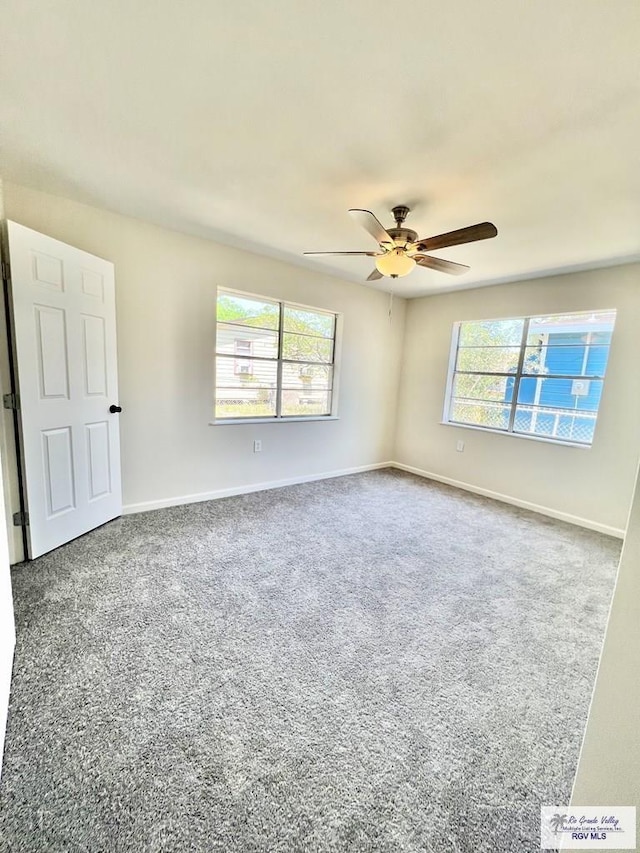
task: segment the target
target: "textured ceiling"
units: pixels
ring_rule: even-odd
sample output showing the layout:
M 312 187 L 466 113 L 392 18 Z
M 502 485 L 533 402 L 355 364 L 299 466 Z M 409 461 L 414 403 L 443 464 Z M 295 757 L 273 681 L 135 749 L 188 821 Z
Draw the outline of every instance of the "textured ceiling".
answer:
M 304 260 L 302 251 L 376 248 L 346 213 L 349 207 L 370 208 L 389 226 L 391 206 L 405 202 L 414 209 L 406 224 L 424 237 L 488 219 L 500 229 L 496 239 L 433 253 L 473 267 L 461 278 L 421 269 L 396 282 L 396 292 L 407 296 L 640 258 L 640 4 L 635 0 L 538 0 L 528 3 L 499 0 L 427 0 L 408 6 L 371 0 L 313 3 L 302 0 L 248 0 L 234 5 L 213 0 L 88 2 L 84 0 L 1 0 L 2 58 L 0 109 L 3 151 L 2 174 L 6 179 L 359 281 L 373 269 L 370 259 Z

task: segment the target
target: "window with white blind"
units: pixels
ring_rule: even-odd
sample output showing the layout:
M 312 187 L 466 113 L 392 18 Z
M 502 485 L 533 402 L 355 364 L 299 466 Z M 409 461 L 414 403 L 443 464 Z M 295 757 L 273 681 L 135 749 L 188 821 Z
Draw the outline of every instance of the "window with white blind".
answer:
M 337 315 L 327 311 L 227 290 L 219 290 L 217 299 L 214 416 L 216 421 L 251 419 L 321 418 L 335 415 L 334 383 Z
M 454 327 L 444 420 L 448 423 L 589 446 L 593 440 L 616 315 L 615 310 L 593 312 L 480 321 L 458 322 Z

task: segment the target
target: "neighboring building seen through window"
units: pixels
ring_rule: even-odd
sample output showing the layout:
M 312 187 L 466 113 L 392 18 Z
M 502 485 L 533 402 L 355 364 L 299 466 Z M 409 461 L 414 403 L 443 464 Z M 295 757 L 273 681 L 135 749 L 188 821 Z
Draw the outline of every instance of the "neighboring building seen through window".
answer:
M 453 362 L 450 368 L 444 419 L 449 423 L 482 427 L 488 429 L 586 445 L 592 444 L 615 319 L 615 309 L 597 312 L 524 318 L 461 322 L 454 325 Z
M 252 352 L 252 341 L 247 340 L 235 339 L 234 344 L 235 354 L 245 357 L 234 362 L 234 372 L 237 374 L 248 375 L 252 375 L 252 364 L 246 357 L 251 356 Z
M 325 311 L 219 289 L 217 303 L 215 404 L 215 420 L 245 418 L 278 418 L 331 415 L 333 411 L 333 388 L 336 326 L 336 315 Z

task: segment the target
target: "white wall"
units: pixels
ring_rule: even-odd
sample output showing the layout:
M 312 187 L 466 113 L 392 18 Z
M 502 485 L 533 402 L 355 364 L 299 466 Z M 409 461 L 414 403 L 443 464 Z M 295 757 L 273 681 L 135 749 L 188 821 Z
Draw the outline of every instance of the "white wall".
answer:
M 388 314 L 388 294 L 263 257 L 164 229 L 136 220 L 6 183 L 4 189 L 6 217 L 116 263 L 118 342 L 124 504 L 131 507 L 290 478 L 297 478 L 388 461 L 392 457 L 399 364 L 403 332 L 405 301 L 397 298 L 391 323 Z M 216 285 L 294 301 L 344 314 L 338 421 L 210 426 L 212 415 L 213 344 Z M 253 439 L 262 439 L 263 452 L 252 453 Z
M 627 520 L 640 444 L 638 437 L 640 418 L 640 333 L 640 265 L 635 264 L 421 298 L 408 302 L 395 457 L 398 462 L 449 479 L 541 507 L 561 516 L 585 521 L 607 531 L 622 534 Z M 576 448 L 441 424 L 452 328 L 455 321 L 565 312 L 609 308 L 619 309 L 594 442 L 591 449 Z M 464 453 L 455 452 L 458 439 L 465 441 Z
M 638 807 L 639 831 L 640 829 L 640 481 L 639 481 L 632 506 L 599 669 L 572 797 L 572 805 L 625 805 Z

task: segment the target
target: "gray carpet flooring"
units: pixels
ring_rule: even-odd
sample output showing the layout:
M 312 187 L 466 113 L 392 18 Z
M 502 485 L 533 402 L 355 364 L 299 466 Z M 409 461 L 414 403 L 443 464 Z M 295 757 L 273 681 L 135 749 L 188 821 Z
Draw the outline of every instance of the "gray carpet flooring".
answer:
M 540 805 L 567 803 L 579 751 L 620 550 L 618 541 L 395 471 L 376 472 L 122 518 L 34 562 L 16 567 L 13 574 L 18 637 L 0 806 L 0 850 L 58 853 L 336 851 L 538 851 Z

